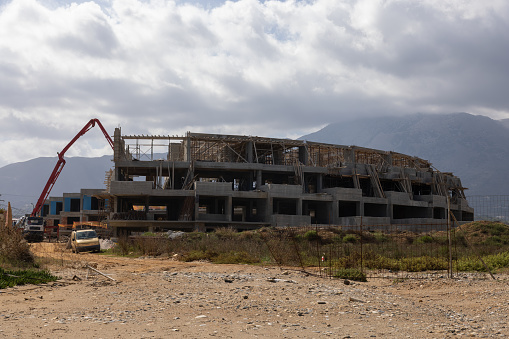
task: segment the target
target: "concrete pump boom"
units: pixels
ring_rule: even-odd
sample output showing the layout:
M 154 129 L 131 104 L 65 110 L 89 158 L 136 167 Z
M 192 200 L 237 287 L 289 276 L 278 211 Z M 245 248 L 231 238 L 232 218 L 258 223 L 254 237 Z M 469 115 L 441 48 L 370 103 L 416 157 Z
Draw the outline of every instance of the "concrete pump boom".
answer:
M 45 201 L 49 195 L 65 164 L 64 156 L 66 152 L 75 142 L 78 139 L 82 136 L 97 124 L 103 133 L 108 142 L 113 150 L 114 144 L 111 138 L 106 131 L 98 119 L 91 119 L 83 128 L 62 150 L 58 155 L 58 161 L 45 186 L 32 212 L 31 216 L 36 216 L 40 211 Z

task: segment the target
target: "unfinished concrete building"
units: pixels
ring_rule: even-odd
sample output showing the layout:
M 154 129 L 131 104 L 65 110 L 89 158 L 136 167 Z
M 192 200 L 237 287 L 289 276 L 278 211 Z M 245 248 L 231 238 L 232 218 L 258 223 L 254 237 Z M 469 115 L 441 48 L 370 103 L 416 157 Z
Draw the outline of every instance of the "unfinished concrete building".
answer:
M 265 226 L 332 225 L 373 225 L 445 223 L 450 197 L 450 208 L 458 221 L 473 221 L 473 209 L 468 206 L 460 179 L 451 173 L 442 173 L 433 169 L 428 161 L 403 154 L 359 147 L 327 144 L 307 141 L 246 136 L 188 133 L 184 136 L 122 136 L 118 127 L 114 134 L 114 155 L 115 169 L 108 186 L 111 211 L 109 225 L 117 230 L 122 229 L 136 231 L 173 229 L 206 230 L 227 226 L 243 229 L 253 229 Z

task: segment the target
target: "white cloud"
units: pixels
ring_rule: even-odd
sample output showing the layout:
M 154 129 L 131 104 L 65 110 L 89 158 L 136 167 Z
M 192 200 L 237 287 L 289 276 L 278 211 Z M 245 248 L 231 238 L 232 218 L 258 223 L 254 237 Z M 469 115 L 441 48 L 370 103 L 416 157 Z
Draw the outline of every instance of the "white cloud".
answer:
M 464 111 L 499 118 L 509 117 L 509 99 L 506 94 L 509 76 L 506 58 L 509 53 L 509 2 L 500 0 L 485 2 L 470 0 L 369 0 L 261 1 L 253 0 L 225 1 L 113 0 L 109 1 L 13 0 L 0 5 L 0 141 L 8 149 L 0 153 L 0 166 L 37 156 L 55 155 L 91 118 L 99 118 L 111 134 L 119 124 L 125 134 L 181 134 L 188 130 L 199 132 L 234 133 L 280 137 L 295 137 L 350 115 L 403 114 L 418 112 L 443 112 Z M 69 155 L 91 155 L 109 151 L 100 133 L 92 133 L 84 140 L 79 139 Z

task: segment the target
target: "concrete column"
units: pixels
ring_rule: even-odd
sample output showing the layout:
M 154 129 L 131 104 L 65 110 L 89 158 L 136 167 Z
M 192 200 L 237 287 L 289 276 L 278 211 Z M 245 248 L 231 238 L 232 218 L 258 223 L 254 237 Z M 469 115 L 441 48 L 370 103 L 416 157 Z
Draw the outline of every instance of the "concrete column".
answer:
M 334 203 L 327 203 L 326 207 L 327 219 L 328 224 L 334 224 L 333 206 Z
M 114 171 L 114 175 L 112 179 L 114 181 L 120 181 L 122 180 L 123 182 L 123 178 L 121 178 L 121 172 L 120 168 L 118 168 L 116 167 Z
M 116 162 L 120 160 L 121 146 L 122 148 L 121 141 L 121 129 L 119 128 L 115 128 L 114 133 L 114 161 Z M 116 180 L 118 180 L 117 177 Z
M 336 224 L 336 225 L 339 224 L 339 201 L 334 199 L 331 205 L 331 223 Z
M 199 212 L 199 195 L 196 195 L 195 198 L 195 202 L 194 215 L 194 219 L 195 221 L 198 220 Z
M 150 208 L 149 202 L 149 198 L 147 195 L 145 198 L 145 211 L 147 216 L 147 220 L 148 220 L 149 206 Z
M 268 197 L 266 201 L 265 212 L 265 222 L 272 222 L 273 208 L 273 199 L 272 197 Z
M 317 176 L 316 189 L 316 193 L 320 193 L 322 192 L 323 184 L 323 174 L 318 174 Z
M 253 163 L 253 143 L 252 141 L 248 141 L 246 145 L 246 159 L 248 163 Z
M 118 197 L 110 196 L 109 200 L 109 204 L 112 204 L 112 210 L 115 214 L 115 212 L 120 212 L 119 209 L 119 199 Z
M 298 198 L 296 203 L 297 205 L 296 204 L 297 209 L 296 207 L 296 211 L 297 213 L 295 214 L 301 216 L 303 211 L 302 206 L 303 200 L 302 198 Z
M 259 188 L 260 188 L 260 185 L 261 187 L 263 183 L 262 182 L 262 172 L 261 170 L 257 170 L 256 173 L 256 187 Z
M 253 189 L 254 174 L 253 172 L 249 172 L 246 177 L 247 177 L 248 186 L 247 189 L 248 191 L 252 191 Z
M 225 208 L 226 220 L 228 221 L 232 221 L 232 213 L 233 209 L 232 204 L 232 198 L 231 196 L 227 196 L 225 200 Z

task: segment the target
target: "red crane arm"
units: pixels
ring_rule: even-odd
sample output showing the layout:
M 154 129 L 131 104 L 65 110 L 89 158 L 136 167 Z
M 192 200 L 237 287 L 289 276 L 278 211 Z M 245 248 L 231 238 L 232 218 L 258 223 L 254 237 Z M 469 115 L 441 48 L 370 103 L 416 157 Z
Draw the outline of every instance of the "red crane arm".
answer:
M 31 216 L 36 216 L 41 210 L 45 200 L 47 199 L 66 162 L 64 159 L 64 156 L 67 150 L 82 136 L 97 124 L 103 133 L 108 142 L 110 146 L 114 149 L 114 145 L 113 141 L 106 131 L 103 126 L 98 119 L 91 119 L 77 134 L 62 150 L 58 155 L 58 161 L 45 186 L 32 212 Z

